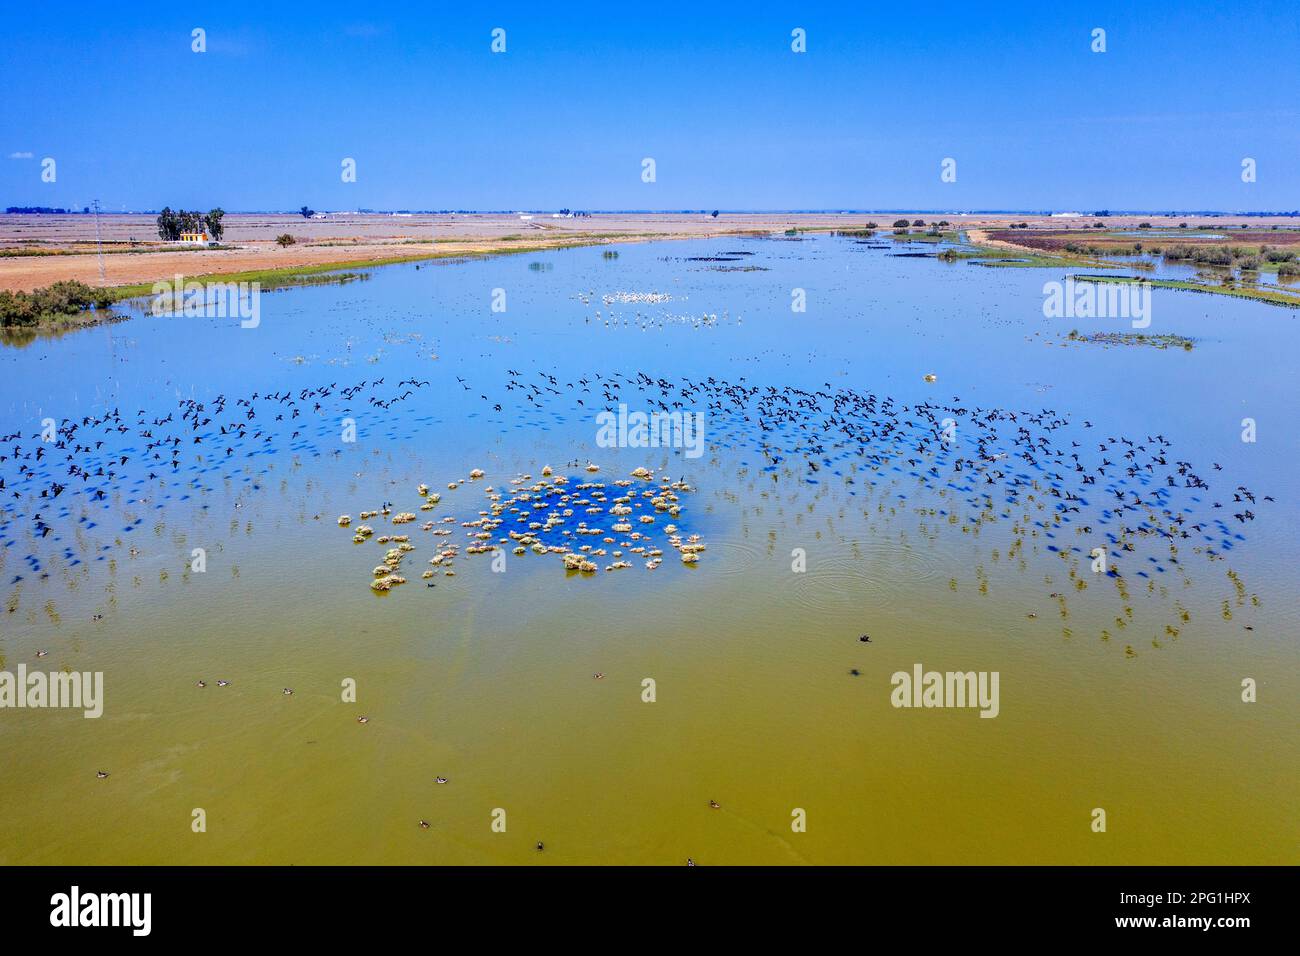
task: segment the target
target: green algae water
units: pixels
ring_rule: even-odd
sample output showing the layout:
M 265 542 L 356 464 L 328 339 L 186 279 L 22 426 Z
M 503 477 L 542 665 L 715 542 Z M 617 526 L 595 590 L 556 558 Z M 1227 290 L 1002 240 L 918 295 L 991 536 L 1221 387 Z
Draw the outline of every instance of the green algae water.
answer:
M 1042 286 L 1064 272 L 941 262 L 925 248 L 821 237 L 795 240 L 742 238 L 623 246 L 612 261 L 599 248 L 374 271 L 369 282 L 266 293 L 256 329 L 229 318 L 134 316 L 128 321 L 0 350 L 2 669 L 103 674 L 103 716 L 65 707 L 0 708 L 0 862 L 7 864 L 327 864 L 1272 863 L 1296 863 L 1298 651 L 1295 310 L 1157 289 L 1147 332 L 1192 338 L 1191 350 L 1078 342 L 1068 335 L 1130 332 L 1128 320 L 1045 319 Z M 894 674 L 922 671 L 998 673 L 999 708 L 893 706 Z M 597 416 L 620 410 L 703 415 L 702 445 L 604 440 Z M 370 586 L 383 569 L 405 580 L 385 591 Z M 581 554 L 596 570 L 566 570 L 565 555 Z

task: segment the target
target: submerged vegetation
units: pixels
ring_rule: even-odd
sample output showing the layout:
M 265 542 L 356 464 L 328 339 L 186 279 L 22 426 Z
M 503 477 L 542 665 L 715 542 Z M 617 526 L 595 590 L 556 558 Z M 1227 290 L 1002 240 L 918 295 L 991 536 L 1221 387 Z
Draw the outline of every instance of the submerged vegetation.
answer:
M 870 238 L 874 237 L 878 228 L 877 223 L 871 222 L 860 228 L 840 230 L 832 230 L 831 234 L 835 236 L 851 238 Z
M 1011 267 L 1028 268 L 1067 267 L 1118 268 L 1114 264 L 1098 259 L 1081 256 L 1069 256 L 1039 252 L 1019 251 L 975 245 L 962 248 L 951 247 L 941 251 L 937 257 L 944 261 L 953 262 L 960 260 L 969 260 L 979 266 L 1004 268 Z
M 937 225 L 931 227 L 924 232 L 911 232 L 905 229 L 894 229 L 891 235 L 895 241 L 914 241 L 936 243 L 943 241 L 954 242 L 959 240 L 959 233 L 941 230 Z
M 1195 340 L 1189 337 L 1173 334 L 1156 334 L 1108 332 L 1080 333 L 1076 330 L 1072 330 L 1067 337 L 1070 342 L 1093 343 L 1108 345 L 1135 345 L 1148 346 L 1160 349 L 1179 348 L 1189 352 L 1193 349 Z

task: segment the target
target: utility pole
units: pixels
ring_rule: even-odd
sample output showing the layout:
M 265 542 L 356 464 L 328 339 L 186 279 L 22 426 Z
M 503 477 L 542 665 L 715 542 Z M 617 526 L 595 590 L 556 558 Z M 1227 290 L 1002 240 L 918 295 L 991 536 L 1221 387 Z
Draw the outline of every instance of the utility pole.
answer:
M 95 215 L 96 238 L 99 270 L 101 286 L 106 285 L 106 278 L 99 219 L 100 203 L 98 199 L 94 199 L 92 203 Z

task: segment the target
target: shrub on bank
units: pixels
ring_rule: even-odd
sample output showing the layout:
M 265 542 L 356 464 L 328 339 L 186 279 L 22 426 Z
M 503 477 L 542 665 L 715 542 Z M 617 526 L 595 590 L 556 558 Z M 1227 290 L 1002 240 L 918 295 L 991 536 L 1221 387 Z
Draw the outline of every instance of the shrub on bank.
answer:
M 42 320 L 72 317 L 93 306 L 100 309 L 107 309 L 114 299 L 107 290 L 94 288 L 75 280 L 64 280 L 30 293 L 0 291 L 0 326 L 9 327 L 35 326 Z

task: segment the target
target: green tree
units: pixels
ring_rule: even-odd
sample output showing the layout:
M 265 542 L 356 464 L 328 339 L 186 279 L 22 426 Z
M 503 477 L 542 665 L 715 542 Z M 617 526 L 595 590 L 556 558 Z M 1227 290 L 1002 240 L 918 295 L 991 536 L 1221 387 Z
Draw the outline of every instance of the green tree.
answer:
M 158 236 L 165 241 L 177 241 L 181 230 L 178 216 L 168 207 L 164 207 L 157 217 Z
M 211 210 L 205 218 L 207 230 L 213 239 L 218 241 L 222 238 L 224 231 L 223 218 L 225 214 L 222 208 L 218 207 Z

